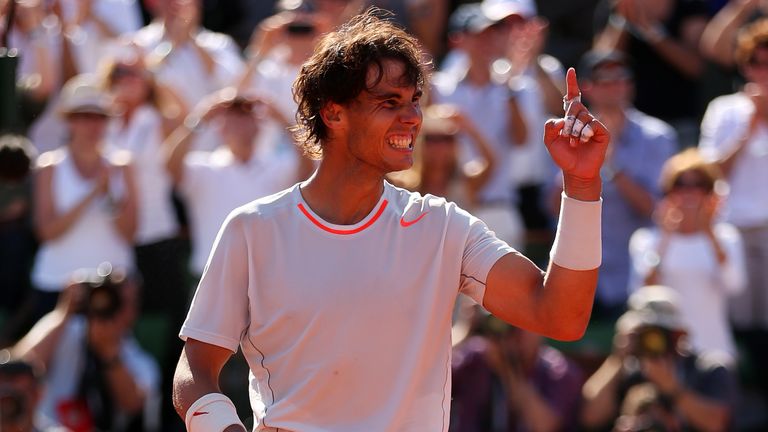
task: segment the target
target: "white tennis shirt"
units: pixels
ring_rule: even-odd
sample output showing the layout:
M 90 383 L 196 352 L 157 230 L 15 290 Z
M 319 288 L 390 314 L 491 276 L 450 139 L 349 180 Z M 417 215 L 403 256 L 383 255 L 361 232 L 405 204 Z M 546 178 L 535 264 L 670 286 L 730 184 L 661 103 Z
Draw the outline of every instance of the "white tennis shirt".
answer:
M 234 210 L 221 230 L 180 334 L 183 339 L 192 338 L 234 351 L 241 347 L 250 367 L 250 398 L 257 431 L 342 431 L 448 431 L 450 400 L 451 314 L 457 294 L 461 291 L 482 303 L 487 272 L 502 255 L 515 251 L 486 228 L 483 222 L 440 197 L 418 195 L 385 183 L 382 197 L 371 213 L 356 225 L 338 226 L 321 220 L 304 201 L 298 185 Z

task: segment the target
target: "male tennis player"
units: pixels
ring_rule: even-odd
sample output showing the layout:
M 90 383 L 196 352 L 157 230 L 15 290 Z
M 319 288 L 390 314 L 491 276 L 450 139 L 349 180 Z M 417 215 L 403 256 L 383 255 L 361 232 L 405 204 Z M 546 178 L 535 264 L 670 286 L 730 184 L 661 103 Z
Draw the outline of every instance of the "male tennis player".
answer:
M 581 337 L 589 319 L 600 259 L 601 166 L 610 135 L 579 101 L 575 72 L 569 69 L 565 119 L 547 121 L 543 140 L 564 175 L 564 193 L 558 233 L 546 273 L 499 239 L 478 219 L 442 198 L 408 192 L 386 183 L 385 174 L 412 166 L 414 143 L 421 124 L 420 99 L 427 75 L 416 40 L 369 11 L 324 37 L 299 74 L 294 91 L 299 107 L 297 118 L 306 152 L 323 156 L 313 177 L 284 191 L 243 206 L 230 215 L 219 234 L 180 335 L 186 342 L 175 376 L 174 404 L 191 432 L 245 431 L 229 398 L 219 392 L 218 377 L 224 363 L 240 347 L 250 366 L 250 397 L 256 430 L 280 432 L 447 431 L 450 400 L 451 313 L 457 293 L 464 292 L 506 322 L 556 339 L 571 340 Z

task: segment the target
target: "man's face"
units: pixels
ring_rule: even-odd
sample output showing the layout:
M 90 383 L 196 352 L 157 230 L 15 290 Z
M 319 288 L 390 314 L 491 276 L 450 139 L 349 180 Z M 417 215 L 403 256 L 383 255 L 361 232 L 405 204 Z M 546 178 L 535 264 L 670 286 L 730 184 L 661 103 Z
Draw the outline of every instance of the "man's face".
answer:
M 748 63 L 744 67 L 744 74 L 748 81 L 755 83 L 763 87 L 768 87 L 768 46 L 758 46 L 755 50 Z
M 341 105 L 341 121 L 338 129 L 332 133 L 337 134 L 340 142 L 346 134 L 347 145 L 346 150 L 353 159 L 376 170 L 380 174 L 408 169 L 413 163 L 413 145 L 421 127 L 422 117 L 420 105 L 421 90 L 417 88 L 414 83 L 408 83 L 404 75 L 405 67 L 401 61 L 386 59 L 382 61 L 381 79 L 374 85 L 379 74 L 377 65 L 369 66 L 367 77 L 368 90 L 362 92 L 348 104 Z
M 587 85 L 582 88 L 592 108 L 598 111 L 609 109 L 624 109 L 630 105 L 633 94 L 633 83 L 630 70 L 624 65 L 617 63 L 611 63 L 597 66 L 593 72 Z
M 251 147 L 259 131 L 259 122 L 264 120 L 263 105 L 255 105 L 249 102 L 238 102 L 227 108 L 221 117 L 220 130 L 225 142 L 228 145 L 235 145 L 247 147 Z

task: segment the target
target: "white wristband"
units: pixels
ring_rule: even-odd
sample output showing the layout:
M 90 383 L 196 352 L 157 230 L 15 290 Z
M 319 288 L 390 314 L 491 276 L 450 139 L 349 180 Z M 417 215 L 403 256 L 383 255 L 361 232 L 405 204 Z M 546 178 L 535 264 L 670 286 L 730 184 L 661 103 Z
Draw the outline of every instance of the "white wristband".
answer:
M 590 202 L 577 200 L 569 197 L 563 191 L 561 199 L 561 206 L 556 236 L 550 254 L 551 261 L 558 266 L 574 270 L 590 270 L 598 268 L 602 262 L 601 218 L 602 200 Z
M 221 432 L 229 426 L 234 425 L 239 425 L 245 428 L 238 416 L 233 402 L 226 396 L 220 393 L 211 393 L 203 396 L 191 405 L 186 414 L 185 421 L 186 427 L 188 432 Z

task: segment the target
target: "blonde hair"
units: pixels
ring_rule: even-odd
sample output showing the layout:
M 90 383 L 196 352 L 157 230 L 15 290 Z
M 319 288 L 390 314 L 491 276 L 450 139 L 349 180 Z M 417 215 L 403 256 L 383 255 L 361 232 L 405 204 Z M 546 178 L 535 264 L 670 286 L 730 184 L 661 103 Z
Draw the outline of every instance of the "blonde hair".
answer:
M 760 47 L 768 47 L 768 18 L 764 18 L 754 22 L 751 24 L 742 28 L 737 37 L 734 55 L 735 62 L 740 66 L 745 66 L 750 62 L 756 49 Z
M 660 178 L 660 187 L 663 193 L 669 193 L 675 183 L 684 173 L 693 171 L 703 176 L 709 187 L 710 191 L 714 190 L 717 183 L 723 180 L 723 175 L 720 169 L 715 165 L 704 160 L 697 148 L 689 148 L 669 158 L 662 167 Z

